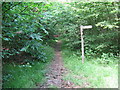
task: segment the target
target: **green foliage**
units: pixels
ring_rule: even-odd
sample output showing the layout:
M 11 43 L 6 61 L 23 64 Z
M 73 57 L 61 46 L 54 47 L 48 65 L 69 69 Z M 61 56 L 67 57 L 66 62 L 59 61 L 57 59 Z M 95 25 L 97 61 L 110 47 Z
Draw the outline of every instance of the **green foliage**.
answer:
M 119 2 L 92 2 L 94 3 L 86 2 L 74 2 L 70 3 L 64 3 L 61 7 L 61 4 L 58 9 L 57 7 L 57 12 L 55 12 L 55 16 L 59 17 L 58 22 L 57 26 L 56 24 L 56 29 L 58 30 L 61 35 L 61 36 L 67 44 L 65 45 L 74 50 L 79 49 L 81 48 L 80 31 L 80 25 L 92 25 L 93 27 L 92 29 L 86 30 L 84 29 L 85 48 L 85 52 L 91 54 L 91 52 L 99 56 L 103 54 L 101 53 L 112 53 L 117 56 L 119 53 L 118 47 L 119 49 L 118 40 L 119 39 L 118 34 L 120 34 L 119 29 L 118 31 L 119 25 L 119 20 L 118 16 L 119 10 L 118 8 Z
M 44 47 L 41 43 L 37 41 L 31 40 L 32 41 L 28 41 L 25 46 L 25 47 L 22 48 L 21 51 L 24 51 L 31 54 L 31 56 L 35 57 L 38 61 L 39 60 L 45 61 L 46 59 L 46 53 L 44 51 L 45 48 Z M 37 53 L 36 54 L 36 52 L 37 52 Z
M 44 51 L 44 47 L 46 47 L 46 45 L 50 45 L 47 43 L 55 38 L 53 38 L 54 31 L 53 31 L 48 23 L 50 23 L 52 19 L 51 20 L 52 16 L 50 13 L 50 11 L 46 11 L 50 9 L 48 8 L 51 7 L 51 4 L 46 4 L 45 2 L 35 3 L 16 2 L 15 2 L 6 2 L 2 3 L 3 18 L 2 25 L 2 34 L 3 48 L 5 48 L 5 50 L 3 50 L 3 54 L 2 55 L 4 61 L 4 59 L 8 59 L 12 56 L 14 59 L 14 56 L 23 53 L 21 52 L 25 52 L 31 54 L 31 56 L 43 61 L 45 61 L 47 58 L 46 54 Z
M 118 34 L 120 34 L 119 29 L 118 31 L 119 21 L 118 15 L 119 11 L 118 7 L 119 3 L 120 2 L 92 2 L 94 3 L 86 2 L 79 2 L 75 1 L 77 2 L 66 3 L 50 2 L 29 3 L 13 2 L 9 2 L 3 3 L 3 23 L 2 21 L 3 27 L 3 39 L 2 37 L 3 42 L 3 46 L 4 48 L 8 48 L 7 50 L 3 50 L 3 58 L 8 58 L 15 55 L 24 51 L 31 54 L 32 56 L 32 52 L 38 52 L 39 56 L 38 55 L 34 55 L 34 57 L 41 59 L 41 57 L 45 57 L 44 52 L 39 52 L 41 51 L 43 50 L 44 44 L 47 45 L 51 45 L 52 41 L 56 38 L 53 37 L 54 34 L 59 34 L 66 42 L 68 47 L 74 50 L 79 49 L 81 48 L 80 31 L 80 25 L 92 25 L 93 27 L 92 29 L 88 30 L 84 30 L 85 48 L 85 53 L 95 55 L 95 54 L 99 56 L 103 54 L 104 53 L 113 53 L 114 55 L 118 55 L 119 53 L 118 47 L 119 49 L 118 40 L 119 39 Z M 37 49 L 40 44 L 41 49 Z
M 5 60 L 10 63 L 3 62 L 3 88 L 35 88 L 39 83 L 43 83 L 44 79 L 45 69 L 50 62 L 51 58 L 52 60 L 54 55 L 53 49 L 50 46 L 54 40 L 54 36 L 53 38 L 54 33 L 53 26 L 48 23 L 51 23 L 52 25 L 52 15 L 50 11 L 48 11 L 51 6 L 51 4 L 48 4 L 44 2 L 37 3 L 17 2 L 3 2 L 2 5 L 2 16 L 3 14 L 2 21 L 2 40 L 3 44 L 2 53 L 3 61 Z M 19 62 L 17 63 L 13 63 L 13 61 L 15 62 Z M 47 63 L 42 63 L 42 62 L 46 62 Z
M 27 61 L 27 64 L 18 64 L 11 62 L 13 63 L 4 63 L 3 61 L 3 88 L 35 88 L 39 86 L 40 85 L 45 82 L 46 78 L 45 80 L 45 73 L 47 72 L 47 68 L 46 68 L 50 63 L 54 56 L 54 50 L 50 47 L 46 46 L 48 47 L 45 47 L 44 52 L 46 53 L 47 57 L 47 62 L 45 63 L 39 61 L 38 63 L 38 61 L 30 62 L 30 60 Z
M 118 60 L 119 58 L 114 56 L 112 53 L 110 54 L 103 53 L 100 58 L 97 58 L 96 61 L 93 62 L 106 65 L 108 64 L 111 65 L 116 63 L 117 64 L 118 64 Z
M 30 65 L 29 63 L 25 65 L 11 65 L 13 64 L 2 65 L 4 66 L 3 70 L 6 71 L 3 75 L 3 82 L 4 80 L 3 84 L 3 88 L 35 88 L 37 87 L 36 84 L 39 84 L 44 82 L 45 80 L 44 76 L 46 71 L 45 72 L 45 67 L 47 64 L 48 63 L 44 64 L 40 62 L 38 63 L 39 62 L 34 62 L 34 65 Z
M 117 88 L 118 86 L 118 63 L 113 62 L 115 63 L 110 64 L 110 61 L 114 61 L 116 59 L 117 62 L 119 59 L 112 57 L 111 58 L 107 56 L 105 55 L 107 54 L 102 55 L 102 58 L 91 58 L 93 59 L 87 58 L 86 57 L 85 62 L 86 63 L 82 64 L 81 57 L 76 55 L 75 53 L 77 53 L 72 51 L 71 51 L 67 49 L 64 49 L 62 52 L 62 54 L 63 58 L 65 67 L 68 69 L 68 73 L 64 76 L 64 80 L 65 80 L 69 81 L 73 83 L 77 86 L 79 85 L 80 86 L 83 88 Z M 106 62 L 108 62 L 109 60 L 109 64 L 106 64 Z M 100 61 L 97 60 L 99 59 Z M 111 60 L 112 59 L 114 60 Z

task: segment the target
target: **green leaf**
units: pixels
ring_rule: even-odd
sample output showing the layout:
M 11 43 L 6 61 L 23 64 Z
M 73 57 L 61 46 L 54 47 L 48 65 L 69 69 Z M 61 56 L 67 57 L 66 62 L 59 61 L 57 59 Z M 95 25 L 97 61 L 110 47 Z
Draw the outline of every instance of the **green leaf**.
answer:
M 20 51 L 25 51 L 26 52 L 29 46 L 29 44 L 27 47 L 23 47 Z

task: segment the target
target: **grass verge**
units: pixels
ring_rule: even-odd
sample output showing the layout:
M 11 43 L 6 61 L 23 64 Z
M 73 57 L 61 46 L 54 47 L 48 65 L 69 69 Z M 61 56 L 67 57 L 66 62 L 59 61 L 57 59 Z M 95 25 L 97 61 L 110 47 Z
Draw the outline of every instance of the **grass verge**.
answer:
M 38 88 L 39 86 L 40 85 L 45 82 L 46 78 L 45 80 L 45 76 L 44 76 L 47 71 L 46 67 L 50 64 L 51 61 L 54 56 L 54 50 L 50 47 L 49 47 L 45 50 L 47 57 L 47 61 L 48 62 L 44 63 L 40 61 L 39 62 L 37 61 L 32 62 L 32 64 L 28 63 L 24 65 L 17 64 L 13 63 L 12 64 L 8 63 L 3 64 L 3 88 Z
M 64 80 L 68 80 L 72 82 L 76 85 L 78 85 L 82 87 L 83 88 L 118 88 L 118 64 L 114 64 L 108 65 L 110 64 L 106 65 L 108 64 L 105 65 L 93 62 L 97 59 L 92 59 L 88 61 L 87 59 L 86 59 L 84 64 L 81 63 L 81 58 L 75 54 L 75 52 L 69 50 L 65 50 L 65 48 L 62 52 L 63 59 L 65 67 L 69 70 L 68 74 L 64 76 Z

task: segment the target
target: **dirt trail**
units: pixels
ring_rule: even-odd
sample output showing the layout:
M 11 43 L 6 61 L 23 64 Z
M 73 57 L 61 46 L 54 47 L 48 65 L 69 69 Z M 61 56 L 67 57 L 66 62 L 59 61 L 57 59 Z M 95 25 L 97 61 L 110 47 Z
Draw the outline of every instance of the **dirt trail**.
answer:
M 50 67 L 50 72 L 46 75 L 49 77 L 47 81 L 48 84 L 51 85 L 55 86 L 56 87 L 61 88 L 62 84 L 61 80 L 62 82 L 62 76 L 64 68 L 63 66 L 61 54 L 61 49 L 60 51 L 61 47 L 61 42 L 60 41 L 56 44 L 55 49 L 55 57 L 53 61 L 51 66 Z
M 55 46 L 55 57 L 53 61 L 52 62 L 52 63 L 49 68 L 50 71 L 46 74 L 47 80 L 47 82 L 43 85 L 40 87 L 45 88 L 49 88 L 47 87 L 52 86 L 58 88 L 64 87 L 62 86 L 64 85 L 63 82 L 62 78 L 63 74 L 65 74 L 67 71 L 64 67 L 63 65 L 61 53 L 61 41 L 58 41 L 56 45 Z
M 81 88 L 81 86 L 77 86 L 73 83 L 69 81 L 64 81 L 63 79 L 63 75 L 64 77 L 66 73 L 67 74 L 69 71 L 64 67 L 61 54 L 61 41 L 58 41 L 55 46 L 54 49 L 55 47 L 55 55 L 54 60 L 53 60 L 51 65 L 49 67 L 49 72 L 46 73 L 46 77 L 47 79 L 46 83 L 43 84 L 45 85 L 41 85 L 40 88 Z

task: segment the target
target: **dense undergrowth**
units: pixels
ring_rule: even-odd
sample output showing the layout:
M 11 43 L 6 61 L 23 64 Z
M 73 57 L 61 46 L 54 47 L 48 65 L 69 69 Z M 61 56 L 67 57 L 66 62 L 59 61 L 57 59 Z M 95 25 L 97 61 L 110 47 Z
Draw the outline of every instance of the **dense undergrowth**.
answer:
M 118 58 L 110 57 L 104 57 L 104 61 L 103 60 L 103 58 L 96 58 L 92 57 L 90 60 L 90 58 L 86 58 L 85 61 L 84 65 L 81 60 L 81 56 L 76 54 L 76 52 L 74 51 L 72 51 L 68 49 L 63 49 L 62 52 L 63 59 L 65 67 L 68 69 L 68 73 L 64 76 L 64 80 L 65 80 L 69 81 L 73 83 L 77 86 L 81 86 L 83 88 L 118 88 L 118 60 L 119 60 Z M 116 62 L 111 62 L 108 64 L 106 64 L 106 61 L 110 61 L 108 60 L 115 61 L 117 62 L 115 63 Z M 101 64 L 101 61 L 104 62 L 104 63 Z
M 40 61 L 38 62 L 37 60 L 33 62 L 34 61 L 29 60 L 26 64 L 17 64 L 13 62 L 9 63 L 4 63 L 3 61 L 3 88 L 40 88 L 38 87 L 44 83 L 46 79 L 45 78 L 45 73 L 48 72 L 47 65 L 48 67 L 50 63 L 54 56 L 54 52 L 53 48 L 49 47 L 46 47 L 46 51 L 45 52 L 47 55 L 47 61 L 45 62 Z
M 26 54 L 32 58 L 37 60 L 44 61 L 45 61 L 47 57 L 46 56 L 44 50 L 46 46 L 46 45 L 50 45 L 50 43 L 53 43 L 54 37 L 53 38 L 54 32 L 49 25 L 47 21 L 50 19 L 52 19 L 51 15 L 46 15 L 46 13 L 45 11 L 49 9 L 47 8 L 52 6 L 51 5 L 47 5 L 43 2 L 39 3 L 35 3 L 17 2 L 3 2 L 2 5 L 2 12 L 3 15 L 2 20 L 2 36 L 3 48 L 1 48 L 3 61 L 7 60 L 8 59 L 9 61 L 14 59 L 15 56 L 24 55 Z M 18 61 L 16 58 L 14 61 Z
M 52 14 L 47 14 L 47 12 L 51 6 L 50 4 L 46 4 L 45 2 L 38 3 L 16 2 L 3 2 L 2 5 L 2 16 L 3 14 L 2 21 L 2 35 L 0 35 L 0 38 L 2 38 L 3 47 L 1 49 L 0 47 L 0 52 L 2 52 L 2 54 L 1 56 L 3 60 L 3 88 L 32 88 L 36 87 L 37 84 L 42 83 L 45 78 L 44 76 L 45 70 L 45 69 L 48 65 L 54 56 L 54 53 L 52 48 L 55 42 L 54 39 L 54 31 L 50 25 L 47 23 L 51 22 L 52 18 Z

